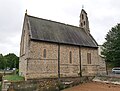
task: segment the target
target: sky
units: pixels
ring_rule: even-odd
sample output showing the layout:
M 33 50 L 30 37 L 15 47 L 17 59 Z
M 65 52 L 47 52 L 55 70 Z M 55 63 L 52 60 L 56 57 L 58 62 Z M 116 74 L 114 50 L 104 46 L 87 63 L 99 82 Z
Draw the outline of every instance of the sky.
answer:
M 100 46 L 101 45 L 105 42 L 105 37 L 108 31 L 113 27 L 119 23 L 120 23 L 120 11 L 119 13 L 120 7 L 120 0 L 0 0 L 0 54 L 1 52 L 4 56 L 5 55 L 9 53 L 15 53 L 18 57 L 19 55 L 20 47 L 20 43 L 22 30 L 25 12 L 27 8 L 27 14 L 30 15 L 46 19 L 64 23 L 76 26 L 79 26 L 79 18 L 82 7 L 83 6 L 84 6 L 84 10 L 87 12 L 89 21 L 90 31 L 90 32 Z

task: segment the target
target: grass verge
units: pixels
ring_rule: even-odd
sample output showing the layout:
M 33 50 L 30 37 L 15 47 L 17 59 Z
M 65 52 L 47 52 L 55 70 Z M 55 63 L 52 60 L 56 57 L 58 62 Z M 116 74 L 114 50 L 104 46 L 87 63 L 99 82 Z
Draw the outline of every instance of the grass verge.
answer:
M 0 91 L 1 91 L 1 90 L 2 85 L 0 81 Z
M 18 75 L 5 75 L 3 79 L 6 80 L 14 82 L 20 81 L 24 81 L 24 77 L 22 77 Z

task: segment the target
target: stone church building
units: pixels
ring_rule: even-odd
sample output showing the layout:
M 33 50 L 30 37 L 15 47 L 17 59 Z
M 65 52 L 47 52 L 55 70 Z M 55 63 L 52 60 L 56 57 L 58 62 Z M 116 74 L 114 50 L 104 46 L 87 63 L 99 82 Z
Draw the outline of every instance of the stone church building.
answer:
M 106 73 L 106 69 L 105 62 L 100 59 L 98 53 L 98 45 L 97 43 L 90 33 L 89 24 L 87 14 L 84 9 L 81 10 L 80 19 L 80 23 L 79 27 L 62 23 L 54 21 L 44 19 L 32 16 L 25 14 L 21 39 L 20 48 L 19 72 L 20 75 L 25 77 L 25 79 L 52 78 L 71 77 L 89 76 L 93 76 Z

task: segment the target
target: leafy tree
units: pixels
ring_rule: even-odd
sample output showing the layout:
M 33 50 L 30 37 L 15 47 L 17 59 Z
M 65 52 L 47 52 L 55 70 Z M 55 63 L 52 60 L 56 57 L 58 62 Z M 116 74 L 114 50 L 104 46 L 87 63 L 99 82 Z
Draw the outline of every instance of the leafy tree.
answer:
M 104 55 L 107 62 L 111 62 L 114 66 L 120 66 L 120 24 L 116 25 L 116 26 L 111 28 L 111 29 L 106 36 L 106 39 L 105 37 L 106 41 L 103 45 L 103 50 L 102 54 Z
M 13 68 L 19 68 L 19 57 L 17 57 L 14 53 L 10 53 L 4 56 L 6 60 L 7 64 L 6 62 L 6 66 L 12 69 Z
M 0 69 L 2 69 L 6 68 L 6 60 L 2 54 L 0 54 Z

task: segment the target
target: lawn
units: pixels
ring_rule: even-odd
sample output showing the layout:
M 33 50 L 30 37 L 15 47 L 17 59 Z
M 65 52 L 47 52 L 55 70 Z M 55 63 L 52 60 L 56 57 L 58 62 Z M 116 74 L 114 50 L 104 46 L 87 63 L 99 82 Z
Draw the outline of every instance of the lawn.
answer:
M 16 75 L 5 75 L 3 79 L 6 80 L 15 82 L 18 81 L 24 81 L 24 77 L 23 77 Z
M 0 83 L 0 91 L 1 91 L 1 81 Z

